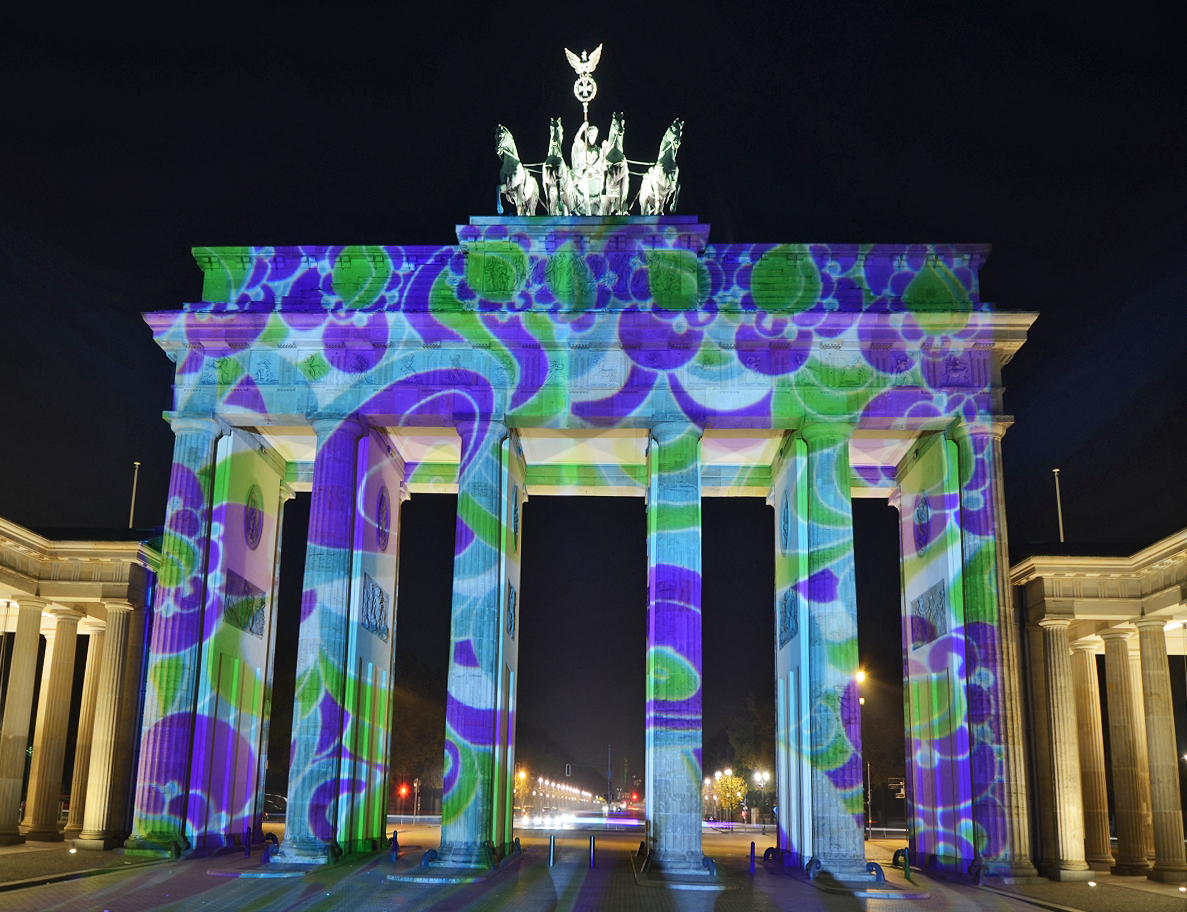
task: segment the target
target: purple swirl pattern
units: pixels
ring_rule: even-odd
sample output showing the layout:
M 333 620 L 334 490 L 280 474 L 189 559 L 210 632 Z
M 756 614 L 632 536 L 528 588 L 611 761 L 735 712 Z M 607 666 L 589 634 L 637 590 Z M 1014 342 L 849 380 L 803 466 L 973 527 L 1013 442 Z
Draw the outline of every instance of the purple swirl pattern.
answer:
M 304 858 L 364 843 L 383 802 L 371 784 L 385 771 L 383 710 L 360 718 L 362 704 L 382 691 L 382 655 L 364 669 L 349 628 L 358 519 L 367 509 L 375 458 L 366 455 L 359 422 L 374 427 L 453 427 L 461 438 L 461 465 L 408 464 L 389 487 L 438 479 L 459 489 L 447 718 L 442 861 L 474 865 L 512 844 L 507 773 L 513 763 L 517 619 L 507 623 L 518 589 L 518 506 L 528 485 L 516 429 L 650 428 L 651 466 L 583 467 L 581 483 L 648 484 L 651 551 L 648 615 L 648 804 L 660 856 L 673 867 L 699 861 L 700 839 L 685 823 L 700 816 L 700 440 L 705 429 L 744 429 L 788 436 L 777 466 L 714 478 L 719 489 L 774 488 L 777 509 L 776 590 L 779 685 L 779 807 L 792 808 L 792 784 L 805 784 L 799 830 L 781 813 L 780 842 L 795 855 L 825 854 L 838 871 L 860 863 L 861 765 L 849 485 L 886 486 L 895 467 L 849 467 L 847 440 L 853 429 L 905 429 L 928 435 L 944 427 L 986 427 L 995 417 L 999 364 L 1023 340 L 1027 321 L 996 312 L 980 298 L 978 273 L 987 245 L 709 244 L 708 226 L 676 216 L 651 218 L 475 219 L 458 230 L 458 245 L 196 248 L 204 273 L 203 301 L 146 317 L 158 342 L 176 361 L 175 409 L 180 416 L 222 416 L 232 424 L 315 423 L 318 445 L 298 670 L 289 825 L 284 852 Z M 915 787 L 912 815 L 918 838 L 944 857 L 1006 858 L 1015 850 L 1004 747 L 1001 545 L 1004 541 L 995 450 L 975 434 L 963 442 L 935 499 L 922 548 L 945 567 L 946 609 L 903 619 L 909 680 L 949 675 L 947 702 L 929 695 L 912 730 L 912 768 L 944 771 L 952 786 Z M 164 593 L 154 634 L 137 818 L 145 843 L 185 842 L 202 813 L 223 832 L 247 819 L 247 804 L 228 810 L 212 779 L 191 776 L 180 759 L 192 744 L 226 752 L 216 703 L 200 702 L 197 717 L 188 713 L 215 628 L 201 625 L 205 562 L 218 560 L 239 516 L 207 513 L 210 460 L 179 426 L 162 581 Z M 905 568 L 920 550 L 904 512 Z M 933 585 L 931 563 L 910 582 Z

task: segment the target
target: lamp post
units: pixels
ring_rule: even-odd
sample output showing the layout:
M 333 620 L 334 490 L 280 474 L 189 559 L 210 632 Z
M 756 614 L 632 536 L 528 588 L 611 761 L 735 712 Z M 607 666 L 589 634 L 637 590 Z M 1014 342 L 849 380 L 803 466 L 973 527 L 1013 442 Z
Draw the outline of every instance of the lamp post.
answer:
M 871 821 L 872 781 L 869 777 L 869 764 L 867 761 L 863 776 L 863 783 L 865 818 L 864 832 L 866 841 L 871 837 Z M 865 681 L 866 675 L 864 671 L 860 670 L 854 675 L 859 686 Z M 859 695 L 859 706 L 864 706 L 865 698 Z
M 762 827 L 762 833 L 765 834 L 765 819 L 761 819 L 764 813 L 765 797 L 765 787 L 770 777 L 769 772 L 763 771 L 764 772 L 755 771 L 753 777 L 761 792 L 761 798 L 758 810 Z

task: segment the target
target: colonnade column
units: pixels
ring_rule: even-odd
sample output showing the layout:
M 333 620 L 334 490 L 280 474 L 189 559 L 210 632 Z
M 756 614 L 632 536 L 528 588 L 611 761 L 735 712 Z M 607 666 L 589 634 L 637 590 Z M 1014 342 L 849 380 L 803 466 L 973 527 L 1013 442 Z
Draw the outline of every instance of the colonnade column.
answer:
M 18 818 L 24 782 L 24 772 L 40 635 L 41 617 L 47 602 L 32 595 L 20 598 L 16 630 L 9 671 L 7 696 L 0 736 L 0 845 L 10 845 L 24 842 L 25 838 L 19 831 Z
M 1011 419 L 998 419 L 981 424 L 958 424 L 952 433 L 958 447 L 960 468 L 961 525 L 966 632 L 970 662 L 967 673 L 971 717 L 983 720 L 970 728 L 973 806 L 977 852 L 987 873 L 1010 878 L 1034 876 L 1036 871 L 1031 859 L 1026 760 L 1027 733 L 1023 718 L 1021 644 L 1009 575 L 1008 541 L 1002 470 L 1001 442 Z
M 1106 692 L 1110 730 L 1110 756 L 1113 780 L 1117 842 L 1116 862 L 1111 873 L 1122 875 L 1144 874 L 1150 869 L 1145 850 L 1137 742 L 1133 682 L 1129 667 L 1128 631 L 1108 628 L 1100 633 L 1105 645 Z
M 1149 763 L 1152 811 L 1156 858 L 1149 879 L 1170 882 L 1187 882 L 1187 854 L 1185 850 L 1179 774 L 1179 759 L 1177 754 L 1170 680 L 1164 629 L 1165 617 L 1142 617 L 1135 622 L 1138 630 Z
M 1128 655 L 1131 686 L 1130 692 L 1133 702 L 1134 741 L 1138 787 L 1142 840 L 1146 857 L 1152 864 L 1156 857 L 1152 807 L 1147 731 L 1143 692 L 1143 677 L 1140 658 L 1139 637 L 1135 636 L 1128 641 Z
M 275 860 L 294 863 L 322 863 L 334 861 L 340 850 L 337 841 L 340 749 L 344 718 L 343 710 L 354 528 L 357 448 L 364 429 L 356 419 L 319 418 L 311 421 L 317 440 L 296 665 L 288 806 L 284 839 Z
M 106 602 L 107 623 L 90 757 L 86 806 L 82 830 L 73 843 L 76 848 L 105 850 L 114 847 L 118 842 L 111 828 L 112 811 L 117 779 L 121 772 L 118 768 L 119 748 L 119 721 L 124 695 L 128 625 L 133 606 L 126 602 Z
M 1085 842 L 1085 860 L 1096 871 L 1109 871 L 1115 863 L 1111 850 L 1103 742 L 1103 734 L 1095 642 L 1077 644 L 1073 651 L 1073 672 L 1075 681 L 1079 744 L 1079 755 L 1084 812 Z
M 867 877 L 864 844 L 863 774 L 859 696 L 856 675 L 859 665 L 850 470 L 848 446 L 854 427 L 838 422 L 806 425 L 800 432 L 807 449 L 807 548 L 808 554 L 809 696 L 812 717 L 811 738 L 813 839 L 814 855 L 825 871 L 842 880 Z
M 75 755 L 71 791 L 69 818 L 63 834 L 64 839 L 72 840 L 81 833 L 84 818 L 95 713 L 104 646 L 105 626 L 92 626 L 88 638 L 87 653 L 75 746 Z M 95 625 L 97 621 L 89 620 L 89 625 Z
M 30 776 L 26 801 L 26 818 L 21 828 L 27 839 L 42 841 L 58 841 L 63 838 L 58 828 L 58 804 L 60 794 L 73 679 L 78 624 L 82 616 L 68 609 L 50 609 L 55 621 L 54 631 L 47 638 Z
M 459 472 L 446 719 L 441 841 L 437 862 L 448 867 L 488 868 L 495 863 L 493 842 L 495 804 L 494 752 L 497 732 L 500 631 L 499 623 L 502 443 L 508 432 L 503 422 L 471 420 L 456 425 L 463 444 Z
M 1046 875 L 1055 880 L 1089 880 L 1093 874 L 1085 860 L 1085 834 L 1075 702 L 1072 698 L 1073 688 L 1068 630 L 1070 618 L 1048 618 L 1041 619 L 1044 652 L 1049 741 L 1050 745 L 1054 804 L 1054 839 L 1055 857 L 1046 860 Z
M 646 808 L 650 828 L 652 864 L 663 871 L 700 875 L 705 872 L 701 830 L 702 644 L 701 428 L 685 422 L 660 423 L 651 430 L 647 515 L 649 564 L 647 629 Z
M 136 755 L 136 741 L 140 708 L 140 688 L 144 657 L 146 612 L 142 609 L 132 611 L 129 616 L 125 645 L 123 682 L 119 698 L 120 706 L 113 763 L 113 785 L 107 830 L 113 835 L 120 838 L 129 836 L 128 827 L 129 794 L 132 784 L 133 760 Z
M 189 846 L 186 828 L 190 765 L 194 728 L 193 712 L 199 663 L 209 538 L 214 448 L 221 429 L 213 418 L 178 417 L 171 422 L 175 437 L 148 668 L 132 837 L 127 848 L 149 852 L 171 851 L 175 854 Z M 111 654 L 104 643 L 104 666 Z

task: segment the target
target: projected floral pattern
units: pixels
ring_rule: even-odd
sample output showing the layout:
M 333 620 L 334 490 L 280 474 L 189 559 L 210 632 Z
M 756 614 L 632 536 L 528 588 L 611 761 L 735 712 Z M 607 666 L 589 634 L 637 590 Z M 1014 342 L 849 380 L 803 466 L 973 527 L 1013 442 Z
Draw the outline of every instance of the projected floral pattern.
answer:
M 708 227 L 681 216 L 582 224 L 571 220 L 478 219 L 460 229 L 457 247 L 337 246 L 197 248 L 194 254 L 205 271 L 204 300 L 178 312 L 147 315 L 157 340 L 177 361 L 175 406 L 179 414 L 272 415 L 365 416 L 373 425 L 452 425 L 462 436 L 443 812 L 446 842 L 473 848 L 489 838 L 492 801 L 489 768 L 496 723 L 500 635 L 515 632 L 515 619 L 500 617 L 499 540 L 518 543 L 518 501 L 507 510 L 498 451 L 509 426 L 555 428 L 670 427 L 673 438 L 658 453 L 679 451 L 687 464 L 651 467 L 659 485 L 652 530 L 680 559 L 653 550 L 648 659 L 648 716 L 663 776 L 688 778 L 699 795 L 699 739 L 684 735 L 700 708 L 699 481 L 685 446 L 707 428 L 790 429 L 811 425 L 938 427 L 948 420 L 980 425 L 994 412 L 995 348 L 1011 331 L 980 298 L 977 272 L 989 248 L 976 245 L 708 245 Z M 852 587 L 845 447 L 832 443 L 817 452 L 808 543 L 808 579 L 779 583 L 786 602 L 776 629 L 782 643 L 806 629 L 815 644 L 813 661 L 829 667 L 813 693 L 811 761 L 823 776 L 816 800 L 855 818 L 860 812 L 860 744 L 853 686 L 840 680 L 855 660 L 847 587 Z M 963 468 L 966 585 L 975 589 L 977 636 L 976 716 L 959 721 L 975 728 L 974 789 L 989 802 L 1003 794 L 997 668 L 996 518 L 988 494 L 992 451 L 976 450 Z M 185 707 L 184 674 L 170 670 L 198 647 L 197 627 L 168 621 L 201 590 L 203 493 L 196 475 L 206 463 L 186 449 L 180 432 L 167 528 L 163 634 L 154 638 L 153 685 L 163 703 Z M 334 697 L 349 670 L 323 649 L 315 664 L 299 668 L 296 718 L 317 715 L 333 732 L 342 712 Z M 175 832 L 180 824 L 164 810 L 177 782 L 151 758 L 144 764 L 138 817 L 147 831 Z M 333 840 L 332 773 L 302 792 L 315 838 Z M 315 567 L 341 565 L 349 539 L 313 524 L 308 550 Z M 338 595 L 307 587 L 303 616 L 322 618 Z M 938 509 L 917 526 L 930 541 L 944 522 Z M 330 742 L 311 747 L 314 766 L 329 771 Z M 645 483 L 647 467 L 622 465 L 620 474 Z M 408 465 L 408 479 L 437 468 Z M 777 529 L 794 521 L 783 503 Z

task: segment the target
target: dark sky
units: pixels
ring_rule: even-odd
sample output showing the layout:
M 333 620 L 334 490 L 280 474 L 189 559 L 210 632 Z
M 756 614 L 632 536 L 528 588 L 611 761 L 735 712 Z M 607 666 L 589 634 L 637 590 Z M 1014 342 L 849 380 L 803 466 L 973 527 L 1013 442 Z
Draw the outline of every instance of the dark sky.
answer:
M 126 519 L 132 460 L 142 460 L 137 525 L 162 523 L 172 435 L 158 415 L 170 406 L 171 366 L 137 315 L 199 298 L 201 276 L 188 251 L 195 244 L 448 243 L 471 214 L 492 215 L 499 162 L 492 149 L 495 123 L 507 124 L 529 161 L 544 157 L 549 116 L 562 115 L 572 136 L 578 111 L 562 49 L 605 45 L 591 117 L 605 131 L 612 109 L 626 112 L 628 156 L 650 159 L 673 117 L 685 118 L 679 209 L 711 224 L 714 242 L 989 241 L 995 248 L 982 273 L 983 295 L 1003 309 L 1039 311 L 1030 339 L 1005 372 L 1007 410 L 1017 418 L 1003 445 L 1012 543 L 1056 539 L 1051 467 L 1061 467 L 1068 541 L 1146 544 L 1187 525 L 1187 215 L 1187 173 L 1182 26 L 1134 5 L 1123 9 L 847 3 L 798 4 L 539 5 L 440 6 L 439 15 L 388 5 L 325 4 L 221 13 L 209 6 L 159 8 L 135 18 L 24 10 L 7 20 L 0 64 L 4 134 L 0 147 L 0 350 L 3 360 L 0 514 L 33 528 L 121 526 Z M 617 740 L 637 770 L 642 762 L 643 502 L 535 500 L 526 509 L 522 717 L 552 732 L 575 756 Z M 726 723 L 751 689 L 771 679 L 770 512 L 758 502 L 705 503 L 706 736 Z M 402 568 L 400 645 L 441 663 L 452 531 L 447 498 L 405 507 L 420 526 L 420 558 Z M 863 656 L 888 677 L 898 673 L 893 641 L 878 624 L 896 616 L 893 527 L 879 505 L 857 505 Z M 605 569 L 571 586 L 571 566 L 596 561 Z

